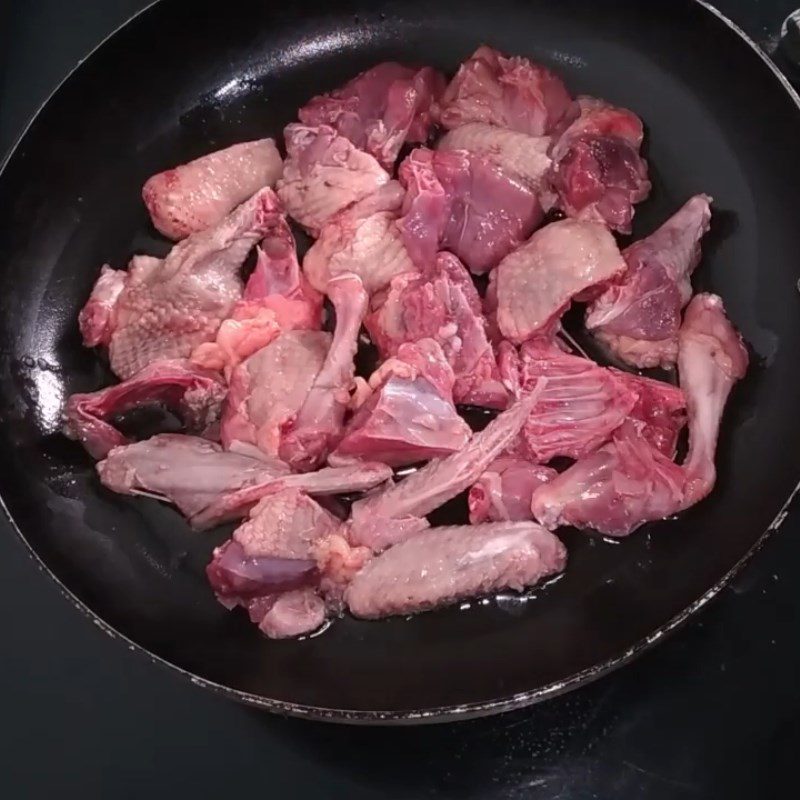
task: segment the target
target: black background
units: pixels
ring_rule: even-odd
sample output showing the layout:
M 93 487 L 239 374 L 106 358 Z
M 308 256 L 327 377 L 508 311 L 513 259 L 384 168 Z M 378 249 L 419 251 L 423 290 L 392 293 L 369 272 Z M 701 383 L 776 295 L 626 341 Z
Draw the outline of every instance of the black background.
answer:
M 383 730 L 346 728 L 271 717 L 210 695 L 127 650 L 74 610 L 36 567 L 4 523 L 0 537 L 0 604 L 3 626 L 0 650 L 0 795 L 5 798 L 219 798 L 230 796 L 297 798 L 530 798 L 546 800 L 651 800 L 769 798 L 798 796 L 794 778 L 800 743 L 800 550 L 798 509 L 739 578 L 685 629 L 624 670 L 574 693 L 532 709 L 485 720 L 427 728 Z M 146 4 L 143 0 L 23 0 L 7 6 L 0 0 L 0 154 L 9 148 L 29 118 L 62 77 L 109 32 Z M 717 4 L 771 52 L 775 48 L 779 26 L 797 0 L 722 0 Z

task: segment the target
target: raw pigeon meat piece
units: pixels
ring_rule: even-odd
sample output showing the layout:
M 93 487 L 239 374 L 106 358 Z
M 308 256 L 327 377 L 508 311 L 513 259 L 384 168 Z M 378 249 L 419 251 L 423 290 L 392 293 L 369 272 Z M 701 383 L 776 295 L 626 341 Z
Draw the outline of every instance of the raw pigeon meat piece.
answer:
M 426 518 L 409 516 L 396 518 L 387 518 L 364 515 L 355 520 L 350 522 L 346 528 L 348 545 L 355 546 L 355 550 L 366 550 L 372 555 L 395 545 L 430 528 L 430 524 Z
M 300 270 L 294 238 L 283 215 L 274 215 L 272 227 L 257 248 L 256 264 L 245 286 L 243 296 L 235 305 L 229 318 L 222 322 L 217 332 L 215 341 L 201 344 L 192 354 L 192 360 L 199 365 L 225 372 L 229 379 L 233 370 L 239 363 L 268 344 L 286 330 L 317 330 L 321 327 L 323 296 L 312 288 Z
M 548 154 L 552 140 L 549 136 L 534 136 L 480 122 L 471 122 L 449 131 L 437 142 L 436 149 L 443 151 L 465 151 L 493 163 L 507 174 L 537 193 L 545 189 L 547 177 L 552 163 Z
M 290 596 L 309 606 L 304 613 L 290 615 L 293 621 L 281 627 L 272 638 L 284 638 L 309 632 L 319 626 L 325 619 L 325 605 L 315 586 L 302 586 L 319 582 L 315 561 L 274 559 L 269 557 L 247 557 L 236 542 L 229 541 L 214 550 L 214 558 L 206 568 L 207 577 L 219 603 L 230 611 L 240 606 L 247 611 L 251 621 L 267 634 L 265 622 L 267 616 L 281 598 Z M 298 589 L 271 589 L 272 585 L 287 586 L 300 585 Z
M 288 322 L 293 317 L 295 326 L 312 327 L 321 327 L 323 296 L 311 287 L 301 270 L 297 255 L 295 240 L 285 220 L 282 216 L 275 230 L 266 236 L 258 247 L 256 263 L 244 289 L 243 301 L 260 304 L 274 309 L 276 314 Z M 285 301 L 293 301 L 292 305 Z
M 247 520 L 233 532 L 232 540 L 238 543 L 247 557 L 269 557 L 274 559 L 315 560 L 314 549 L 316 541 L 337 531 L 342 523 L 307 495 L 296 489 L 286 489 L 264 498 L 252 509 Z M 295 588 L 295 587 L 274 587 L 270 588 Z
M 689 450 L 683 466 L 687 483 L 684 495 L 683 509 L 693 505 L 708 495 L 713 487 L 716 479 L 715 458 L 719 428 L 727 398 L 735 383 L 745 376 L 748 366 L 749 358 L 741 337 L 727 318 L 722 301 L 717 295 L 697 294 L 687 307 L 679 336 L 678 368 L 681 385 L 686 395 L 689 423 Z
M 315 97 L 297 112 L 302 123 L 310 126 L 329 125 L 359 148 L 374 156 L 387 170 L 391 169 L 404 142 L 425 142 L 432 128 L 431 104 L 440 97 L 445 87 L 445 78 L 430 66 L 418 69 L 391 62 L 384 62 L 362 73 L 337 90 Z
M 582 96 L 576 101 L 567 118 L 570 123 L 557 139 L 552 150 L 553 167 L 551 173 L 551 185 L 557 196 L 557 204 L 568 216 L 602 223 L 621 233 L 630 233 L 635 204 L 645 199 L 649 194 L 651 186 L 648 176 L 647 163 L 639 153 L 643 138 L 643 128 L 641 120 L 629 110 L 614 107 L 601 100 Z
M 67 401 L 64 413 L 66 435 L 80 442 L 93 458 L 102 459 L 112 448 L 126 444 L 130 441 L 110 422 L 114 416 L 144 405 L 165 404 L 179 412 L 186 429 L 204 433 L 212 431 L 216 428 L 226 389 L 216 374 L 199 368 L 184 360 L 173 360 L 155 363 L 128 380 L 95 392 L 74 394 Z
M 578 459 L 590 453 L 604 443 L 629 415 L 637 403 L 638 395 L 634 388 L 610 370 L 599 366 L 589 359 L 565 353 L 550 341 L 532 340 L 522 346 L 517 361 L 510 353 L 503 356 L 504 371 L 518 373 L 507 376 L 510 383 L 521 387 L 523 391 L 530 391 L 542 378 L 546 380 L 522 430 L 516 450 L 534 462 L 545 463 L 557 456 Z M 508 343 L 503 343 L 502 350 L 513 349 Z
M 400 164 L 398 176 L 405 190 L 401 210 L 402 216 L 397 224 L 409 256 L 416 266 L 425 271 L 431 268 L 441 245 L 449 219 L 452 201 L 435 172 L 430 151 L 418 147 Z
M 325 359 L 315 378 L 297 415 L 284 426 L 280 450 L 280 457 L 296 469 L 309 470 L 319 465 L 338 442 L 343 433 L 344 415 L 350 403 L 355 373 L 355 358 L 358 348 L 358 337 L 368 305 L 368 296 L 359 278 L 353 274 L 341 274 L 330 280 L 326 291 L 336 313 L 336 324 L 332 342 Z
M 497 324 L 504 337 L 515 343 L 521 343 L 535 335 L 549 333 L 576 296 L 615 277 L 625 269 L 625 263 L 613 237 L 605 226 L 598 223 L 565 219 L 547 225 L 535 233 L 527 242 L 504 258 L 491 276 L 497 307 Z
M 225 451 L 217 444 L 198 437 L 175 434 L 161 434 L 141 442 L 113 448 L 97 467 L 102 482 L 107 488 L 122 494 L 149 496 L 175 505 L 187 517 L 194 528 L 202 529 L 226 520 L 243 517 L 263 497 L 291 487 L 315 495 L 327 495 L 342 492 L 361 491 L 378 485 L 391 477 L 391 469 L 385 465 L 369 462 L 321 470 L 315 473 L 291 474 L 288 467 L 277 459 L 266 457 L 255 448 L 238 446 L 236 451 Z
M 373 557 L 373 552 L 367 547 L 353 546 L 348 542 L 346 525 L 342 525 L 337 532 L 316 540 L 314 552 L 321 576 L 320 590 L 324 597 L 328 608 L 338 613 L 344 610 L 344 591 L 358 571 Z
M 396 358 L 388 359 L 370 379 L 373 392 L 359 408 L 346 426 L 343 437 L 328 461 L 333 465 L 350 459 L 367 459 L 398 467 L 447 455 L 461 449 L 471 437 L 470 428 L 458 414 L 452 400 L 453 373 L 439 345 L 431 339 L 424 339 L 415 344 L 404 344 L 399 347 Z
M 398 483 L 356 502 L 352 508 L 351 528 L 349 536 L 351 544 L 367 546 L 374 550 L 385 548 L 420 530 L 420 519 L 470 487 L 496 458 L 507 449 L 521 429 L 543 386 L 539 385 L 490 422 L 484 430 L 474 434 L 468 444 L 459 451 L 439 460 L 433 460 Z M 407 524 L 396 526 L 384 524 L 387 520 L 398 520 Z
M 223 521 L 240 518 L 265 495 L 284 488 L 296 488 L 311 495 L 322 497 L 330 495 L 365 491 L 385 483 L 392 475 L 391 468 L 384 464 L 375 462 L 358 462 L 360 463 L 337 467 L 328 467 L 312 472 L 286 475 L 272 481 L 268 484 L 260 484 L 244 488 L 222 496 L 212 505 L 192 520 L 193 526 L 199 529 L 207 528 Z
M 689 453 L 683 465 L 679 467 L 658 450 L 642 435 L 640 422 L 634 419 L 626 421 L 614 435 L 613 440 L 588 457 L 579 461 L 533 495 L 532 510 L 536 519 L 548 528 L 566 525 L 593 529 L 612 536 L 626 536 L 645 522 L 665 518 L 702 500 L 713 488 L 716 475 L 714 462 L 719 426 L 726 401 L 732 387 L 746 372 L 748 356 L 740 337 L 726 317 L 721 300 L 714 295 L 700 294 L 689 303 L 680 335 L 678 366 L 688 408 L 689 426 Z
M 322 230 L 318 239 L 304 256 L 303 269 L 312 286 L 324 294 L 329 280 L 342 273 L 354 273 L 360 277 L 370 295 L 384 287 L 396 276 L 416 269 L 406 249 L 397 221 L 405 193 L 398 182 L 393 181 L 333 219 Z
M 150 364 L 163 359 L 188 358 L 197 345 L 213 340 L 221 322 L 228 316 L 242 293 L 241 267 L 251 249 L 270 230 L 275 216 L 281 214 L 277 198 L 270 188 L 265 188 L 239 207 L 216 226 L 193 234 L 175 246 L 163 261 L 151 258 L 133 260 L 123 289 L 116 301 L 113 312 L 113 329 L 110 334 L 109 353 L 112 370 L 123 379 L 131 377 Z
M 309 497 L 296 490 L 285 490 L 264 498 L 251 510 L 249 518 L 235 531 L 231 540 L 216 549 L 206 571 L 209 580 L 220 602 L 228 608 L 240 605 L 250 612 L 251 620 L 272 639 L 308 633 L 321 625 L 325 617 L 325 604 L 315 590 L 320 578 L 314 551 L 315 541 L 334 533 L 341 523 Z
M 332 338 L 329 333 L 316 331 L 290 331 L 283 334 L 236 367 L 231 378 L 229 392 L 223 411 L 221 429 L 221 441 L 227 449 L 236 441 L 255 445 L 265 453 L 278 456 L 281 438 L 281 427 L 295 416 L 303 404 L 325 360 Z
M 639 434 L 664 455 L 672 459 L 675 454 L 678 437 L 686 422 L 686 399 L 682 389 L 667 383 L 620 371 L 612 368 L 612 374 L 639 396 L 628 417 L 636 421 Z
M 199 437 L 182 434 L 158 434 L 145 441 L 114 447 L 97 466 L 101 482 L 108 488 L 118 493 L 149 496 L 171 502 L 190 520 L 214 504 L 220 496 L 256 485 L 267 484 L 279 477 L 290 474 L 289 467 L 276 459 L 271 459 L 254 449 L 242 448 L 241 452 L 226 452 L 218 444 Z
M 83 343 L 86 347 L 107 346 L 110 342 L 111 335 L 113 331 L 113 314 L 116 303 L 126 284 L 127 274 L 124 270 L 114 270 L 108 265 L 104 265 L 101 269 L 101 273 L 93 288 L 89 299 L 79 314 L 79 327 L 82 335 Z M 158 259 L 153 260 L 160 263 Z
M 162 267 L 163 259 L 144 255 L 134 255 L 129 262 L 127 270 L 114 270 L 108 265 L 103 265 L 100 275 L 94 285 L 89 298 L 79 314 L 78 321 L 84 347 L 109 346 L 117 325 L 115 311 L 117 304 L 127 285 L 130 275 L 139 275 L 144 276 L 150 273 L 157 273 Z
M 374 618 L 425 611 L 466 598 L 507 589 L 520 591 L 564 570 L 567 558 L 567 550 L 556 536 L 534 522 L 495 522 L 485 524 L 434 528 L 396 545 L 370 561 L 356 575 L 345 592 L 345 599 L 351 612 L 359 618 Z
M 282 171 L 282 160 L 273 139 L 263 139 L 238 144 L 206 155 L 188 163 L 153 176 L 143 185 L 142 196 L 155 227 L 168 238 L 178 240 L 218 224 L 235 208 L 263 188 L 274 186 Z
M 463 151 L 434 151 L 419 147 L 406 158 L 399 168 L 399 178 L 407 190 L 400 223 L 408 249 L 420 269 L 430 268 L 440 247 L 453 252 L 476 274 L 487 272 L 531 234 L 542 221 L 543 213 L 539 200 L 535 192 L 491 162 Z
M 312 589 L 307 588 L 282 593 L 276 598 L 267 612 L 257 624 L 262 632 L 272 639 L 288 638 L 310 633 L 319 628 L 325 622 L 325 604 L 319 594 Z M 252 622 L 257 622 L 253 618 L 253 605 L 249 609 Z
M 706 195 L 696 195 L 654 233 L 628 247 L 623 253 L 628 270 L 601 294 L 587 310 L 586 327 L 621 360 L 635 367 L 642 368 L 673 365 L 677 357 L 681 310 L 691 298 L 692 291 L 689 277 L 701 258 L 700 239 L 709 230 L 711 214 L 710 207 L 711 198 Z
M 561 80 L 546 68 L 521 57 L 507 57 L 487 46 L 481 46 L 461 66 L 444 93 L 438 106 L 438 120 L 445 129 L 453 129 L 471 122 L 482 122 L 537 137 L 551 132 L 569 108 L 571 99 Z
M 513 456 L 503 455 L 490 464 L 478 481 L 471 487 L 468 497 L 469 517 L 473 525 L 486 522 L 519 521 L 532 519 L 531 500 L 534 490 L 558 476 L 556 470 Z
M 453 398 L 455 402 L 498 409 L 506 408 L 508 394 L 501 381 L 493 349 L 487 338 L 486 324 L 481 312 L 481 301 L 471 277 L 456 257 L 448 253 L 441 253 L 437 256 L 435 269 L 422 274 L 409 273 L 394 278 L 384 298 L 374 298 L 373 305 L 378 308 L 365 319 L 365 326 L 384 359 L 396 355 L 402 344 L 432 337 L 440 346 L 454 372 Z
M 683 469 L 654 448 L 639 433 L 634 421 L 626 421 L 615 434 L 613 440 L 592 454 L 578 461 L 550 482 L 534 492 L 531 503 L 533 517 L 550 530 L 567 524 L 579 528 L 589 528 L 610 536 L 626 536 L 648 521 L 663 519 L 677 512 L 682 505 L 685 482 Z
M 293 123 L 285 128 L 287 157 L 282 178 L 278 181 L 277 192 L 289 215 L 315 236 L 334 215 L 374 192 L 390 181 L 390 176 L 371 155 L 358 149 L 346 138 L 337 134 L 333 128 L 324 125 L 312 127 Z

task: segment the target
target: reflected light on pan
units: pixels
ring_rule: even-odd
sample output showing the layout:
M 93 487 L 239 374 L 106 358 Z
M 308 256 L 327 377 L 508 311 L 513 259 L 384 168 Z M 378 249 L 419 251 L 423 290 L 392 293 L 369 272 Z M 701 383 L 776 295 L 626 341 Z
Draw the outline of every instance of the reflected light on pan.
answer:
M 362 39 L 369 37 L 369 32 L 364 30 L 348 29 L 335 31 L 320 37 L 300 40 L 283 51 L 281 55 L 281 62 L 290 64 L 301 63 L 330 52 L 343 50 Z
M 240 78 L 234 78 L 224 84 L 214 92 L 214 97 L 217 99 L 222 99 L 237 94 L 244 84 Z
M 42 429 L 47 433 L 54 433 L 61 427 L 62 411 L 65 400 L 63 383 L 61 377 L 53 371 L 36 367 L 31 373 L 31 380 L 35 388 L 34 396 L 35 406 L 35 412 L 39 418 Z

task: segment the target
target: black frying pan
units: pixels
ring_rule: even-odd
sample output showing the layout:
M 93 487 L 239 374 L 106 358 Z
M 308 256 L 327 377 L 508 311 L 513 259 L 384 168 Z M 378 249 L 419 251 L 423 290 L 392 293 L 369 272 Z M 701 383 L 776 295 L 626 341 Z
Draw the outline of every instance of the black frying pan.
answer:
M 782 520 L 800 474 L 800 369 L 800 307 L 794 286 L 800 271 L 800 222 L 798 218 L 800 115 L 797 96 L 742 32 L 696 0 L 651 3 L 547 0 L 352 0 L 335 4 L 311 0 L 282 4 L 253 0 L 164 0 L 136 18 L 101 46 L 58 90 L 31 125 L 0 175 L 0 294 L 2 498 L 22 537 L 74 602 L 111 629 L 204 686 L 268 709 L 341 721 L 390 721 L 459 718 L 526 705 L 572 688 L 625 663 L 700 608 Z M 494 600 L 378 624 L 342 619 L 321 635 L 304 641 L 274 642 L 261 638 L 242 615 L 227 613 L 215 602 L 203 575 L 211 550 L 229 531 L 192 534 L 176 512 L 151 500 L 122 498 L 101 489 L 88 456 L 57 433 L 64 395 L 96 388 L 112 379 L 95 355 L 81 347 L 75 319 L 102 262 L 123 266 L 134 252 L 164 254 L 168 245 L 151 230 L 138 192 L 150 174 L 238 140 L 278 134 L 305 100 L 383 59 L 428 62 L 449 72 L 482 41 L 545 62 L 561 72 L 573 92 L 598 95 L 637 111 L 647 123 L 653 194 L 637 211 L 635 235 L 647 234 L 691 194 L 704 191 L 714 195 L 716 214 L 696 286 L 720 293 L 753 350 L 752 368 L 729 402 L 721 436 L 718 486 L 712 497 L 676 520 L 650 525 L 619 545 L 565 530 L 571 560 L 565 576 L 524 603 Z

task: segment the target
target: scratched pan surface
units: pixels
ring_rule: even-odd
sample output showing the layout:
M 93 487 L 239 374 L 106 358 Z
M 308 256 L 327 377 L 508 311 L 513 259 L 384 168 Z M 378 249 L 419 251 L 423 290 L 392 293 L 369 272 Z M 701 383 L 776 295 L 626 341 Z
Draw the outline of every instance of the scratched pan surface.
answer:
M 800 115 L 795 97 L 743 36 L 698 2 L 649 3 L 588 0 L 403 1 L 295 2 L 164 0 L 133 20 L 89 57 L 48 102 L 16 148 L 0 178 L 0 280 L 2 372 L 0 376 L 0 492 L 24 540 L 77 605 L 138 646 L 209 688 L 273 710 L 343 721 L 394 721 L 457 718 L 525 705 L 569 689 L 624 663 L 700 607 L 758 545 L 780 515 L 800 476 L 800 369 L 800 306 L 795 289 L 800 263 L 797 188 L 800 184 Z M 571 563 L 565 576 L 526 600 L 486 600 L 413 618 L 368 623 L 345 619 L 306 641 L 274 642 L 261 638 L 243 617 L 217 606 L 204 580 L 203 567 L 226 531 L 192 534 L 174 511 L 155 502 L 118 497 L 100 488 L 87 455 L 58 434 L 60 409 L 67 393 L 95 389 L 110 378 L 95 356 L 80 346 L 75 319 L 102 262 L 123 266 L 134 252 L 163 253 L 167 245 L 152 232 L 138 194 L 144 179 L 156 171 L 242 139 L 278 134 L 306 98 L 383 59 L 431 63 L 449 72 L 481 42 L 535 58 L 559 70 L 574 93 L 593 93 L 635 110 L 646 120 L 654 190 L 635 218 L 637 234 L 649 232 L 693 192 L 712 193 L 717 212 L 696 285 L 722 294 L 730 314 L 752 347 L 754 366 L 729 403 L 721 435 L 718 487 L 711 498 L 675 521 L 652 524 L 618 545 L 566 530 Z M 458 503 L 438 519 L 464 520 Z

